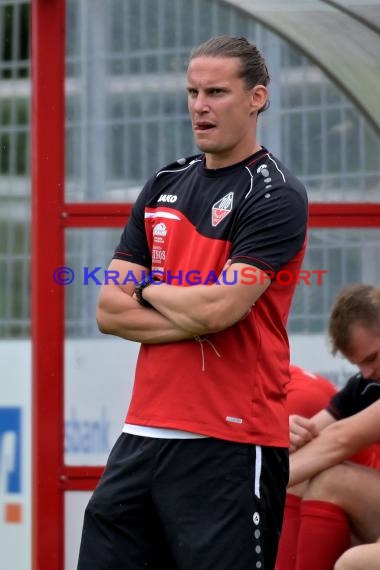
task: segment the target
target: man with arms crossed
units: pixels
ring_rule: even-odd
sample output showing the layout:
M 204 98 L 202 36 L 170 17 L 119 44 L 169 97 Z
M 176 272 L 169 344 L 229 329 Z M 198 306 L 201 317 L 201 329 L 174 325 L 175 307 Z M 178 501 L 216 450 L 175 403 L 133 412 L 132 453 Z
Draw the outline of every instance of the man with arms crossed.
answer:
M 201 154 L 168 165 L 151 177 L 141 192 L 109 268 L 120 274 L 120 283 L 102 286 L 97 315 L 100 331 L 142 343 L 137 364 L 134 388 L 123 432 L 111 452 L 105 472 L 86 509 L 78 570 L 134 570 L 139 569 L 216 570 L 273 570 L 281 525 L 288 472 L 288 421 L 285 402 L 285 386 L 289 378 L 289 356 L 286 323 L 297 279 L 284 286 L 274 279 L 280 268 L 295 276 L 304 256 L 307 216 L 307 201 L 304 186 L 256 140 L 257 115 L 267 107 L 269 76 L 265 62 L 256 47 L 243 38 L 215 37 L 193 50 L 188 69 L 188 103 L 194 136 Z M 160 285 L 146 277 L 150 271 L 160 278 Z M 140 284 L 124 278 L 133 274 Z

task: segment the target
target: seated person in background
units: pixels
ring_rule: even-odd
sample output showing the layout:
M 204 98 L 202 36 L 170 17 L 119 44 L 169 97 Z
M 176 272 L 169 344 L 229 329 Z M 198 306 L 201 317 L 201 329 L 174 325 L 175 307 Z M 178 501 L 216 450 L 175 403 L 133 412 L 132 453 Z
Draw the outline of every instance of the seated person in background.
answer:
M 312 535 L 318 530 L 318 526 L 308 538 L 309 560 L 308 568 L 322 570 L 380 570 L 380 545 L 377 541 L 380 537 L 380 470 L 344 461 L 365 447 L 380 441 L 380 399 L 366 409 L 348 418 L 332 424 L 321 432 L 319 436 L 292 455 L 290 461 L 291 474 L 290 484 L 297 483 L 310 478 L 306 495 L 307 501 L 316 507 L 315 518 L 317 511 L 324 527 L 323 535 L 316 533 L 319 541 L 315 543 L 316 537 Z M 341 537 L 341 544 L 345 543 L 344 536 L 349 521 L 352 530 L 363 544 L 346 551 L 334 565 L 335 560 L 341 553 L 336 550 L 335 557 L 326 558 L 326 544 L 331 545 L 331 532 L 336 544 L 340 544 L 337 538 Z M 326 515 L 335 511 L 335 527 L 326 523 Z M 317 557 L 311 557 L 310 552 L 318 552 Z M 293 569 L 298 570 L 298 560 Z
M 293 452 L 304 445 L 318 435 L 320 431 L 336 421 L 349 417 L 365 409 L 380 398 L 380 378 L 376 381 L 365 378 L 361 373 L 357 373 L 349 379 L 344 387 L 338 392 L 333 394 L 323 409 L 322 409 L 312 417 L 297 413 L 293 413 L 289 407 L 290 447 L 290 451 Z M 351 459 L 368 466 L 376 467 L 379 461 L 380 445 L 376 444 L 359 452 Z M 305 396 L 309 395 L 307 387 Z
M 380 441 L 380 432 L 368 433 L 370 427 L 363 420 L 363 415 L 372 410 L 380 396 L 380 288 L 364 285 L 348 286 L 339 294 L 333 308 L 329 325 L 329 332 L 334 353 L 339 351 L 352 363 L 359 367 L 360 373 L 351 378 L 344 389 L 333 397 L 328 407 L 314 416 L 311 421 L 292 417 L 291 430 L 292 449 L 302 446 L 306 441 L 311 441 L 306 446 L 291 455 L 291 473 L 289 485 L 306 481 L 327 468 L 348 458 L 369 445 Z M 288 500 L 294 500 L 293 508 L 300 511 L 299 527 L 287 545 L 287 557 L 278 558 L 277 570 L 332 570 L 336 559 L 351 545 L 349 520 L 361 541 L 376 541 L 377 525 L 372 525 L 372 534 L 352 522 L 358 519 L 355 509 L 364 511 L 373 503 L 370 493 L 372 479 L 379 481 L 380 460 L 379 447 L 373 447 L 356 459 L 369 467 L 363 467 L 353 464 L 336 466 L 336 472 L 327 471 L 314 478 L 302 492 L 303 501 L 294 493 L 293 487 L 288 494 Z M 354 437 L 341 430 L 349 422 L 354 421 L 361 428 Z M 346 481 L 352 482 L 352 477 L 363 495 Z M 318 552 L 318 556 L 311 556 L 313 552 Z M 377 515 L 371 515 L 371 521 Z

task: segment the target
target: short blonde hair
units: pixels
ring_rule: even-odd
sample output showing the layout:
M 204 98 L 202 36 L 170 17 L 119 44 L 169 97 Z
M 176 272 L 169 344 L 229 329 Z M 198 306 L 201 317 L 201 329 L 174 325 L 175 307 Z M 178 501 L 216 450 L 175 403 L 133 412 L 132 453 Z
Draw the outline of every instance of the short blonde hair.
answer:
M 331 313 L 328 330 L 333 354 L 340 352 L 344 354 L 349 348 L 351 340 L 353 327 L 359 325 L 372 330 L 376 333 L 380 335 L 380 288 L 374 286 L 362 284 L 353 284 L 342 289 L 336 298 Z

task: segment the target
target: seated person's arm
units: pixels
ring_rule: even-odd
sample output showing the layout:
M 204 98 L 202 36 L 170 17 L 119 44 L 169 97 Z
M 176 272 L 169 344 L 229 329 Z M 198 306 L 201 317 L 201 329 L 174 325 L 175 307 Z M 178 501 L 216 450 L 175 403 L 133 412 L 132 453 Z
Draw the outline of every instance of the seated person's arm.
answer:
M 336 422 L 322 430 L 319 435 L 301 449 L 292 454 L 290 458 L 290 475 L 289 486 L 296 484 L 315 475 L 320 472 L 349 458 L 363 448 L 376 442 L 380 441 L 380 399 L 362 411 L 343 420 Z

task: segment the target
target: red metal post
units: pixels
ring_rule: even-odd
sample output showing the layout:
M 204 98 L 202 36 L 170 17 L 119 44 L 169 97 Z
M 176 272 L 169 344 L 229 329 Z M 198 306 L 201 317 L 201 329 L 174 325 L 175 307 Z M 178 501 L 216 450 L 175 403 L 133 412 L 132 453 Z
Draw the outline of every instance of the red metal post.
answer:
M 55 284 L 52 277 L 55 268 L 64 264 L 64 229 L 60 222 L 64 195 L 64 150 L 65 0 L 32 0 L 32 7 L 32 336 L 32 566 L 33 570 L 63 570 L 63 520 L 63 490 L 60 484 L 63 467 L 63 365 L 64 305 L 63 288 Z

